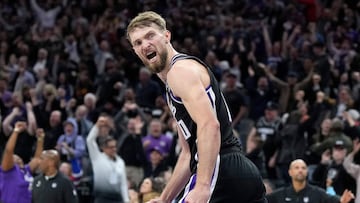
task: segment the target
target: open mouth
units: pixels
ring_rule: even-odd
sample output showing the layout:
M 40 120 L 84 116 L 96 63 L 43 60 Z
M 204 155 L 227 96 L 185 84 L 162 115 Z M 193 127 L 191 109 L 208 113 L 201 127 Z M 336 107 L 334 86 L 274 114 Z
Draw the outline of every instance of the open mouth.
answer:
M 147 59 L 151 60 L 153 58 L 156 56 L 156 52 L 152 52 L 146 55 Z

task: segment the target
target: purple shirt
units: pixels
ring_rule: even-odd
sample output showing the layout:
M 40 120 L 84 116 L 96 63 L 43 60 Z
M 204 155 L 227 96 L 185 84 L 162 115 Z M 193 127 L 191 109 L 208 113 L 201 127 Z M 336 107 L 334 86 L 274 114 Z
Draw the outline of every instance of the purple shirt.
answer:
M 31 173 L 30 169 L 28 165 L 25 165 L 24 169 L 20 169 L 18 165 L 15 165 L 13 168 L 8 171 L 4 172 L 0 167 L 0 200 L 4 202 L 5 203 L 31 203 L 31 193 L 30 186 L 33 180 L 33 177 Z
M 150 141 L 150 144 L 145 147 L 144 148 L 145 153 L 148 160 L 150 160 L 150 154 L 152 149 L 155 148 L 159 148 L 166 157 L 170 152 L 172 143 L 172 139 L 169 137 L 165 135 L 162 135 L 158 138 L 155 137 L 151 135 L 148 135 L 143 138 L 142 137 L 142 141 L 143 145 L 146 141 Z

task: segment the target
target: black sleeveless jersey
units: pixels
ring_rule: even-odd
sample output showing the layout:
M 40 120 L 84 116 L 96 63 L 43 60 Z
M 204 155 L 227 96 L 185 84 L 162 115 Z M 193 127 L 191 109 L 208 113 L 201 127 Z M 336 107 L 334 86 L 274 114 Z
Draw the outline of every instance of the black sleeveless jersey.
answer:
M 240 144 L 238 139 L 233 135 L 231 124 L 231 116 L 228 108 L 218 83 L 215 77 L 208 66 L 199 59 L 195 57 L 184 54 L 177 54 L 171 59 L 170 67 L 172 67 L 176 61 L 181 60 L 187 59 L 191 59 L 196 61 L 203 65 L 207 70 L 209 74 L 210 78 L 210 85 L 206 88 L 206 92 L 212 105 L 215 110 L 220 124 L 221 140 L 220 152 L 225 149 L 229 148 L 234 147 L 240 148 Z M 197 158 L 197 148 L 196 144 L 197 140 L 197 126 L 190 116 L 182 102 L 181 98 L 175 96 L 172 92 L 168 85 L 166 83 L 166 92 L 167 102 L 171 111 L 183 134 L 185 139 L 189 145 L 191 152 L 191 158 L 190 167 L 193 173 L 195 172 L 198 159 Z

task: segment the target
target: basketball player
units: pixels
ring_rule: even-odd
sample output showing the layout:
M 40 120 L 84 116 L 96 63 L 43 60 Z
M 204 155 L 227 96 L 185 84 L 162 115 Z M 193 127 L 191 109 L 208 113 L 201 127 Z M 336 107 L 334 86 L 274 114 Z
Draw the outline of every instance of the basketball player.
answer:
M 129 24 L 127 30 L 127 36 L 135 52 L 142 61 L 152 72 L 156 73 L 166 86 L 167 101 L 170 109 L 178 124 L 180 141 L 182 146 L 182 150 L 172 176 L 159 198 L 151 200 L 150 203 L 169 203 L 176 199 L 178 202 L 195 203 L 204 203 L 208 202 L 215 203 L 255 203 L 265 202 L 265 189 L 257 168 L 247 159 L 242 154 L 238 139 L 232 133 L 230 114 L 217 82 L 209 67 L 195 57 L 179 53 L 170 45 L 171 33 L 166 28 L 166 22 L 160 15 L 151 11 L 138 14 Z

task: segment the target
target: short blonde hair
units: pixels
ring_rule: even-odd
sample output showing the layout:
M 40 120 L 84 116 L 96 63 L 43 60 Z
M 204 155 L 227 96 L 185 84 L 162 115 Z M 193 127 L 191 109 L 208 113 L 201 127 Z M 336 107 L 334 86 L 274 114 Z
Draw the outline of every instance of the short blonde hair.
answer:
M 155 12 L 151 11 L 147 11 L 145 12 L 139 13 L 136 17 L 132 19 L 127 28 L 127 33 L 126 33 L 128 41 L 129 39 L 130 41 L 129 34 L 129 33 L 133 31 L 136 28 L 146 27 L 150 27 L 153 24 L 157 25 L 160 30 L 166 30 L 166 23 L 165 19 Z

